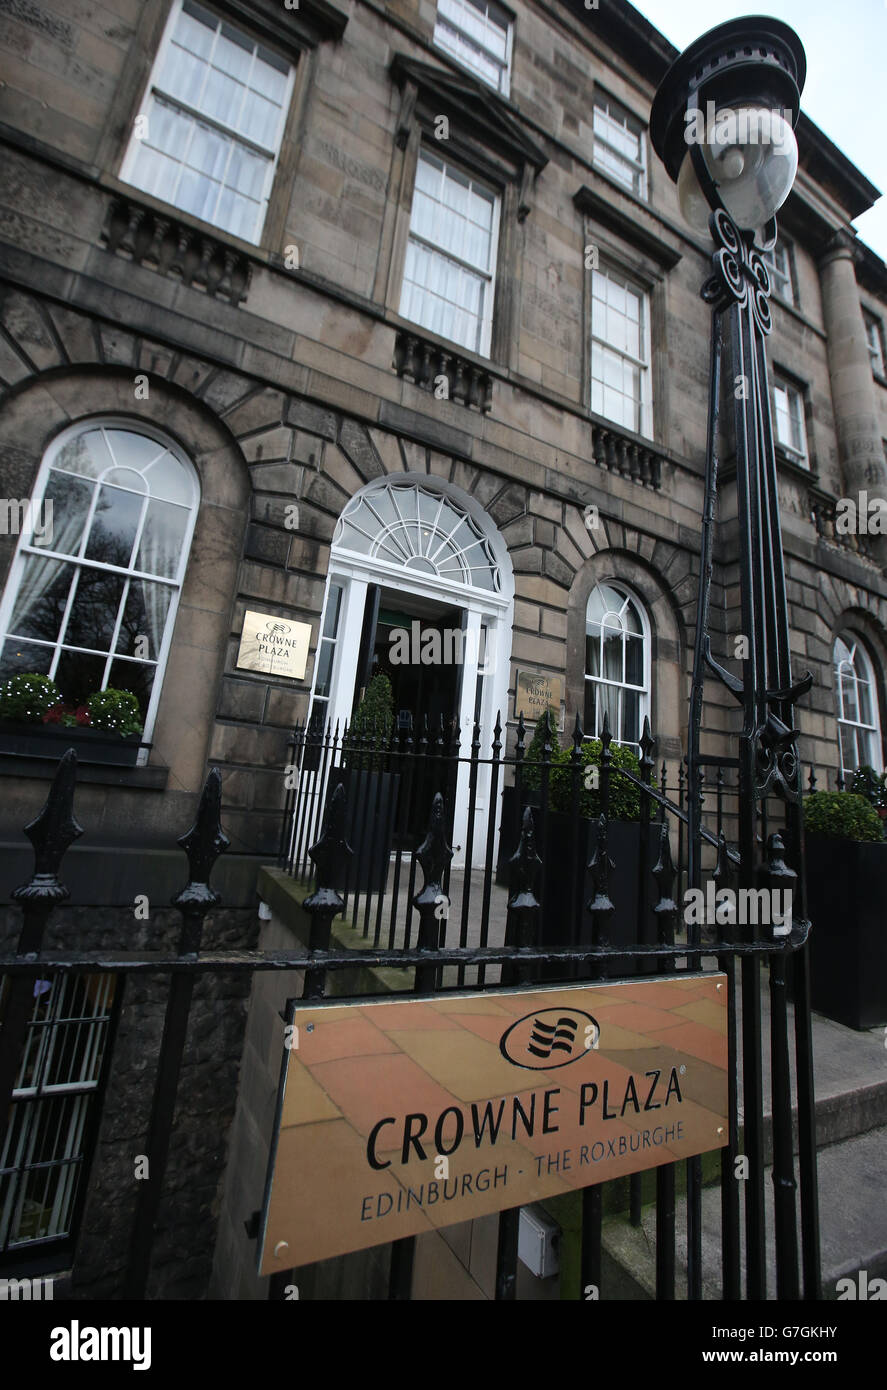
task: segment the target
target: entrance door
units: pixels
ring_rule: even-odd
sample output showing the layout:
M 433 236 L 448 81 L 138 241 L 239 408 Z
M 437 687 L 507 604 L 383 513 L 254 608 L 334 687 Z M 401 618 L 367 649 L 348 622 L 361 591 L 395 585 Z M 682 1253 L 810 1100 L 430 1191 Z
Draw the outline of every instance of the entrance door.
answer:
M 431 739 L 436 740 L 442 718 L 447 742 L 458 732 L 463 755 L 468 753 L 475 719 L 480 723 L 482 755 L 488 758 L 497 714 L 507 718 L 513 579 L 507 548 L 492 522 L 465 492 L 442 479 L 411 474 L 376 480 L 351 498 L 339 519 L 331 550 L 327 596 L 322 620 L 310 717 L 340 728 L 349 720 L 374 671 L 384 670 L 393 685 L 395 716 L 411 714 L 417 734 L 427 716 Z M 468 767 L 461 763 L 455 786 L 447 791 L 453 814 L 454 867 L 465 860 L 467 849 Z M 474 855 L 482 854 L 488 815 L 497 809 L 489 805 L 489 767 L 481 766 L 478 776 Z M 393 635 L 399 631 L 401 644 L 396 656 Z

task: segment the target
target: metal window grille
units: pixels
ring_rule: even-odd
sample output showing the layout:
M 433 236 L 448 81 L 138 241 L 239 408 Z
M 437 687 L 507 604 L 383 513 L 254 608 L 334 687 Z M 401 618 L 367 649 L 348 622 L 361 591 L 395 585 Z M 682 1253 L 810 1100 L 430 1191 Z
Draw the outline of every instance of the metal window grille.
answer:
M 0 1161 L 0 1256 L 34 1250 L 47 1251 L 74 1237 L 85 1172 L 90 1158 L 92 1121 L 97 1108 L 117 984 L 112 974 L 38 978 L 34 984 L 34 1000 L 12 1098 L 12 1115 Z M 5 1011 L 7 979 L 0 986 L 0 1018 Z

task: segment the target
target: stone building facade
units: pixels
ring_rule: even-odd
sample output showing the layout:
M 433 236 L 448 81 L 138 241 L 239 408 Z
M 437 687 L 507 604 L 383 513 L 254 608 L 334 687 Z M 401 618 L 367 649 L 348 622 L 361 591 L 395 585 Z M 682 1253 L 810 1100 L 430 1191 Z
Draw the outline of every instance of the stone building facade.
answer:
M 463 671 L 447 716 L 491 730 L 498 711 L 513 739 L 518 670 L 563 678 L 565 727 L 579 714 L 592 734 L 606 706 L 629 742 L 647 713 L 667 762 L 681 759 L 695 616 L 709 374 L 709 310 L 699 297 L 710 250 L 682 222 L 675 189 L 648 143 L 649 104 L 674 50 L 628 3 L 588 9 L 576 0 L 390 0 L 252 0 L 108 0 L 105 5 L 10 2 L 2 20 L 0 459 L 8 499 L 55 499 L 55 528 L 74 528 L 47 561 L 39 537 L 10 524 L 0 539 L 0 672 L 53 672 L 67 703 L 118 683 L 138 693 L 145 747 L 128 767 L 81 759 L 76 813 L 89 834 L 71 856 L 112 853 L 113 874 L 75 873 L 103 928 L 180 871 L 170 841 L 189 826 L 208 767 L 221 768 L 228 855 L 225 940 L 253 942 L 255 870 L 277 852 L 289 731 L 312 714 L 347 719 L 366 678 L 370 604 L 427 622 L 445 618 L 496 636 L 493 671 Z M 879 195 L 864 177 L 803 114 L 799 179 L 780 217 L 770 347 L 790 616 L 796 667 L 815 676 L 800 716 L 802 758 L 829 781 L 862 760 L 883 768 L 887 661 L 887 541 L 841 528 L 840 499 L 887 498 L 887 268 L 849 226 Z M 42 804 L 58 747 L 28 751 L 2 733 L 4 894 L 24 878 L 20 829 Z M 309 660 L 303 681 L 237 666 L 245 612 L 310 624 Z M 727 436 L 712 619 L 714 651 L 729 663 L 738 632 L 736 528 Z M 596 689 L 586 637 L 615 593 L 636 659 L 605 695 Z M 238 1060 L 238 1029 L 232 1026 L 212 1154 L 183 1140 L 181 1186 L 192 1163 L 210 1210 L 221 1173 Z M 124 1127 L 112 1108 L 103 1124 L 91 1209 L 104 1209 Z M 703 718 L 712 752 L 722 752 L 735 715 L 714 687 Z M 195 1262 L 176 1287 L 203 1290 L 211 1244 L 204 1222 Z M 360 530 L 360 501 L 396 512 L 375 535 Z M 836 707 L 836 662 L 866 708 Z M 120 1096 L 139 1061 L 134 1044 L 108 1084 Z M 77 626 L 89 575 L 100 601 Z M 118 1027 L 132 1026 L 132 1000 L 125 1001 Z M 447 550 L 446 515 L 462 543 Z

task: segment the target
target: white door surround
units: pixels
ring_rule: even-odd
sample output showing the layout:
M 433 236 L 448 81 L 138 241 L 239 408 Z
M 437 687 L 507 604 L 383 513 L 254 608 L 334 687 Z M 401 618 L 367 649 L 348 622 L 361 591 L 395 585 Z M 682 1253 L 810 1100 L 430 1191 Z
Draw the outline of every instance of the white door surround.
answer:
M 468 753 L 478 693 L 480 697 L 481 757 L 489 757 L 497 712 L 506 721 L 514 592 L 513 571 L 507 547 L 494 523 L 469 493 L 434 475 L 407 473 L 375 480 L 353 496 L 339 517 L 331 549 L 325 603 L 331 582 L 340 585 L 343 591 L 326 714 L 333 729 L 351 718 L 367 589 L 372 583 L 454 606 L 465 613 L 464 667 L 459 715 L 461 747 Z M 468 800 L 468 767 L 462 764 L 457 785 L 453 831 L 454 867 L 465 862 Z M 488 767 L 480 766 L 478 778 L 473 863 L 484 861 L 490 776 Z M 486 627 L 486 643 L 479 642 L 481 627 Z M 484 664 L 478 669 L 478 651 Z

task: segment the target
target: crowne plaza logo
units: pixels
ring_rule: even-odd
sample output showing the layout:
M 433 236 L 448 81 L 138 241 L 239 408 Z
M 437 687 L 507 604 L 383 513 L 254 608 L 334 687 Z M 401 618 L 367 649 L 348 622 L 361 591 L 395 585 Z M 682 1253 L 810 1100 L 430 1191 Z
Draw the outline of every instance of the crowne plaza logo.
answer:
M 580 1010 L 560 1008 L 553 1008 L 528 1014 L 508 1027 L 500 1039 L 500 1052 L 510 1063 L 523 1068 L 537 1070 L 549 1070 L 568 1065 L 581 1057 L 590 1049 L 597 1049 L 600 1037 L 600 1024 L 589 1014 Z

